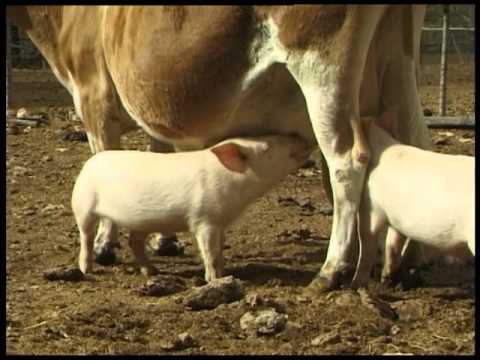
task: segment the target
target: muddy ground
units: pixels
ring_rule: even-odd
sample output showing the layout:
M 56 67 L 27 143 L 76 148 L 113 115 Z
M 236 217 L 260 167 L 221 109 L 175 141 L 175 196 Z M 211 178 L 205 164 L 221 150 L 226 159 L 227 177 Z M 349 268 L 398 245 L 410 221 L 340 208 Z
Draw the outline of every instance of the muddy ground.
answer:
M 247 297 L 257 294 L 261 298 L 280 304 L 279 309 L 288 317 L 285 329 L 268 336 L 247 334 L 240 328 L 240 317 L 252 308 L 252 301 L 240 300 L 210 310 L 192 311 L 181 302 L 186 291 L 160 297 L 139 296 L 136 290 L 145 284 L 147 278 L 135 271 L 123 231 L 117 264 L 110 267 L 95 266 L 93 279 L 77 282 L 47 281 L 42 273 L 50 268 L 75 265 L 79 249 L 76 226 L 70 210 L 70 196 L 74 181 L 83 163 L 90 155 L 88 143 L 62 140 L 65 132 L 81 127 L 81 123 L 67 119 L 73 104 L 68 94 L 49 73 L 35 71 L 14 71 L 13 107 L 25 106 L 46 113 L 49 124 L 7 132 L 6 246 L 7 250 L 6 348 L 8 354 L 359 354 L 405 353 L 414 354 L 473 354 L 475 345 L 475 308 L 474 265 L 433 266 L 422 271 L 423 286 L 410 289 L 384 287 L 372 280 L 368 289 L 371 296 L 394 310 L 388 316 L 348 289 L 311 297 L 303 291 L 324 262 L 331 224 L 331 216 L 322 215 L 318 210 L 325 202 L 318 160 L 314 168 L 302 169 L 286 178 L 281 185 L 255 203 L 228 232 L 225 252 L 226 272 L 242 280 Z M 196 245 L 189 234 L 179 234 L 186 246 L 184 255 L 175 257 L 154 257 L 153 261 L 163 277 L 172 277 L 184 281 L 188 290 L 199 283 L 203 269 Z M 462 64 L 458 62 L 449 68 L 449 115 L 474 114 L 473 62 Z M 439 152 L 474 155 L 475 130 L 445 130 L 430 130 Z M 438 65 L 424 65 L 422 79 L 422 104 L 435 114 L 437 109 Z M 125 149 L 145 149 L 148 140 L 140 130 L 124 137 Z M 180 334 L 186 332 L 195 340 L 178 349 L 168 345 Z M 290 197 L 304 206 L 283 200 Z

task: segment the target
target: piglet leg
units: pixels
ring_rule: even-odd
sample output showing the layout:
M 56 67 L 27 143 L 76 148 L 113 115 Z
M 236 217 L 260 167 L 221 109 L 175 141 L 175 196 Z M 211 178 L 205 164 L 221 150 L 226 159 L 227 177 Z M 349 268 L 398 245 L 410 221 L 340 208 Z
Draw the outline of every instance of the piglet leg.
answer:
M 208 226 L 201 226 L 195 230 L 195 234 L 205 267 L 205 280 L 209 282 L 222 276 L 224 267 L 223 254 L 224 232 L 220 228 L 206 225 Z

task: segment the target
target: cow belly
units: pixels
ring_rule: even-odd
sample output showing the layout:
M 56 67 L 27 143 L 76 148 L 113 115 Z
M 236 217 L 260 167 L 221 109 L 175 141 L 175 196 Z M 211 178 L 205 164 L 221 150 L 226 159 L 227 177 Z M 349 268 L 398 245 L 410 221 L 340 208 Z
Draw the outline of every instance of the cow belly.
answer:
M 314 141 L 306 110 L 304 98 L 298 86 L 284 66 L 275 62 L 280 61 L 274 50 L 272 39 L 268 34 L 267 25 L 257 23 L 249 7 L 214 7 L 207 9 L 203 7 L 155 7 L 144 13 L 137 7 L 115 7 L 106 9 L 103 45 L 108 68 L 123 106 L 129 114 L 147 133 L 161 141 L 167 141 L 181 148 L 194 148 L 203 147 L 228 137 L 243 135 L 286 133 L 298 133 Z M 113 27 L 123 28 L 123 37 L 117 39 L 118 35 L 106 30 Z M 143 34 L 141 46 L 137 41 L 139 32 Z
M 247 134 L 251 136 L 270 134 L 297 134 L 313 144 L 316 142 L 309 118 L 303 94 L 295 81 L 283 64 L 273 64 L 252 83 L 250 87 L 242 97 L 240 103 L 219 136 L 225 138 Z
M 297 84 L 284 65 L 276 63 L 271 65 L 254 79 L 249 79 L 249 86 L 244 89 L 241 83 L 237 86 L 232 86 L 235 90 L 228 100 L 223 102 L 223 106 L 216 106 L 216 111 L 209 111 L 205 116 L 201 110 L 195 119 L 180 119 L 178 123 L 190 123 L 194 121 L 196 125 L 187 129 L 181 129 L 182 135 L 177 134 L 174 125 L 170 126 L 166 121 L 160 125 L 156 122 L 150 122 L 148 117 L 142 118 L 136 108 L 130 108 L 129 114 L 147 133 L 158 140 L 171 143 L 179 149 L 188 150 L 203 148 L 228 138 L 240 136 L 258 136 L 270 134 L 298 134 L 313 144 L 316 140 L 309 119 L 303 94 Z M 203 106 L 212 109 L 208 103 L 216 99 L 205 97 Z M 159 113 L 158 117 L 171 116 L 168 109 L 166 114 Z M 181 112 L 185 116 L 189 117 L 185 112 Z M 128 109 L 128 104 L 123 105 Z M 183 106 L 189 106 L 188 102 Z

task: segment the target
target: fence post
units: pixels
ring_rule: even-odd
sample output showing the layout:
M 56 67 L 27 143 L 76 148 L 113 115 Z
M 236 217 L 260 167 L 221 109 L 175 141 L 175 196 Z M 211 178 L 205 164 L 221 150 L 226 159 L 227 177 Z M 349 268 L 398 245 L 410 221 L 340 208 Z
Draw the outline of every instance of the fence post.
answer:
M 6 110 L 8 111 L 10 107 L 10 102 L 9 93 L 11 90 L 11 78 L 12 74 L 11 67 L 11 37 L 10 24 L 7 20 L 5 23 L 6 29 Z
M 439 111 L 439 116 L 445 116 L 446 111 L 447 95 L 447 84 L 446 80 L 447 72 L 447 50 L 449 27 L 449 5 L 444 5 L 443 18 L 442 42 L 441 53 L 440 81 L 440 88 Z

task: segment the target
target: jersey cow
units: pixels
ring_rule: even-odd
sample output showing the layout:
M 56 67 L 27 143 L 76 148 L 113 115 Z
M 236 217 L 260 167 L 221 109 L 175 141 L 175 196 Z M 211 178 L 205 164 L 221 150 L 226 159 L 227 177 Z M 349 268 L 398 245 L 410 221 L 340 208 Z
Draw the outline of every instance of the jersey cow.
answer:
M 48 62 L 56 76 L 72 95 L 76 111 L 84 122 L 92 152 L 120 148 L 120 136 L 140 125 L 152 138 L 152 150 L 165 150 L 158 144 L 167 143 L 181 150 L 204 148 L 227 138 L 271 134 L 297 134 L 311 143 L 317 142 L 326 160 L 334 207 L 332 230 L 326 260 L 311 285 L 315 289 L 329 290 L 341 284 L 356 267 L 348 255 L 356 239 L 356 217 L 369 156 L 369 149 L 359 125 L 360 116 L 377 116 L 386 108 L 397 107 L 401 142 L 422 147 L 429 147 L 428 131 L 422 120 L 417 84 L 420 36 L 425 7 L 420 5 L 335 5 L 269 6 L 63 6 L 8 7 L 9 19 L 23 28 Z M 100 224 L 95 243 L 106 250 L 116 237 L 116 225 L 106 220 Z

